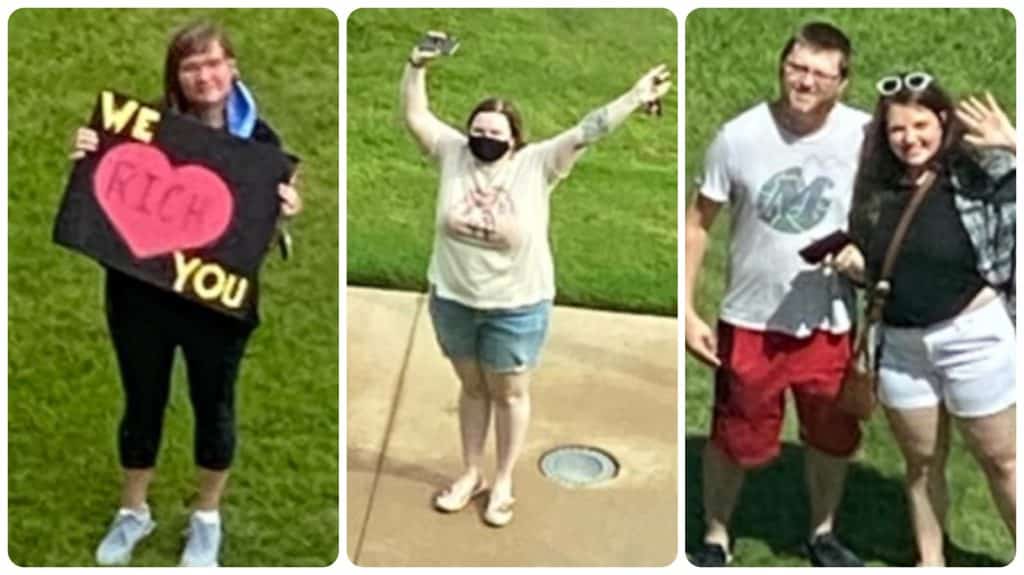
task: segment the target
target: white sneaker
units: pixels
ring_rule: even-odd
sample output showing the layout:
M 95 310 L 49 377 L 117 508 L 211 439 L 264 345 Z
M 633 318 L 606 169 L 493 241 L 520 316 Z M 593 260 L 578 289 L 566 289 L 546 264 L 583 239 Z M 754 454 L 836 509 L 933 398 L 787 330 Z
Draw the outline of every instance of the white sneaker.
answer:
M 119 510 L 108 532 L 101 542 L 96 551 L 96 560 L 98 564 L 103 566 L 122 565 L 129 563 L 134 546 L 142 539 L 151 533 L 156 525 L 150 516 L 141 517 L 131 512 Z
M 190 519 L 190 524 L 186 532 L 187 540 L 181 558 L 180 566 L 185 567 L 218 567 L 219 548 L 222 536 L 220 522 L 210 523 L 201 520 L 193 514 Z

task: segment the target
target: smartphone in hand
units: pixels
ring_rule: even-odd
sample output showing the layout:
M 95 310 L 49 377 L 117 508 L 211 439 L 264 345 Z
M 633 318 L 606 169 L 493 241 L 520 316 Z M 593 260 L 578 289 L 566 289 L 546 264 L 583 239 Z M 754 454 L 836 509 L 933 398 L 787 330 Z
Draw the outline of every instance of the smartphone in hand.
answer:
M 852 239 L 844 230 L 838 230 L 816 241 L 801 249 L 798 253 L 804 261 L 810 264 L 818 264 L 829 255 L 835 255 L 848 245 L 852 243 Z

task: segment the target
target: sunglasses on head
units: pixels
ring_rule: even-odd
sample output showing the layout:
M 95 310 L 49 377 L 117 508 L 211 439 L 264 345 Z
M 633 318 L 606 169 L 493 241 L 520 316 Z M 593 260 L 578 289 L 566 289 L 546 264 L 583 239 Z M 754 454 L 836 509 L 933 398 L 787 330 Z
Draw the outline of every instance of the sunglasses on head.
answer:
M 913 72 L 902 76 L 897 75 L 884 77 L 876 83 L 876 87 L 879 93 L 883 96 L 892 96 L 905 89 L 915 92 L 920 92 L 926 89 L 933 81 L 933 77 L 925 72 Z

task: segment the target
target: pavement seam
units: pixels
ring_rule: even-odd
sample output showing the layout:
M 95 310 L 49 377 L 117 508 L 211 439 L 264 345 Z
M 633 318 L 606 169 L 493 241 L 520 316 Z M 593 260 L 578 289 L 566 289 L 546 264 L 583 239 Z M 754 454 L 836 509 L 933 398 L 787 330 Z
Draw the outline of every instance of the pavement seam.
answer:
M 419 321 L 423 311 L 424 296 L 420 295 L 417 299 L 417 305 L 404 356 L 390 410 L 378 459 L 376 464 L 374 476 L 358 541 L 352 561 L 354 565 L 358 566 L 366 536 L 368 524 L 374 504 L 386 455 L 393 429 L 404 384 L 406 372 L 408 367 Z

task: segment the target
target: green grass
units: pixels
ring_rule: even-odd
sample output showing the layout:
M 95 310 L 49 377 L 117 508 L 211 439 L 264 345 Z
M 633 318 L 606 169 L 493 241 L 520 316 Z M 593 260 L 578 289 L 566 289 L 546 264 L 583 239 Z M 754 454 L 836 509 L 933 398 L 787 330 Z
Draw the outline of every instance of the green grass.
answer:
M 348 152 L 347 223 L 349 283 L 424 291 L 426 270 L 433 239 L 433 220 L 438 181 L 438 170 L 422 156 L 406 132 L 398 110 L 398 89 L 403 67 L 413 45 L 427 29 L 445 30 L 462 40 L 458 53 L 432 66 L 427 76 L 431 110 L 441 119 L 461 129 L 472 106 L 488 95 L 501 95 L 514 101 L 521 109 L 529 140 L 542 140 L 574 125 L 587 113 L 621 95 L 655 63 L 668 63 L 675 73 L 677 24 L 669 10 L 363 10 L 354 11 L 348 22 Z M 660 120 L 637 114 L 615 133 L 589 150 L 552 196 L 551 231 L 560 304 L 676 315 L 677 130 L 676 97 L 674 89 L 665 100 L 664 115 Z
M 705 148 L 721 124 L 759 100 L 776 96 L 778 52 L 800 22 L 824 17 L 847 31 L 857 51 L 847 101 L 866 110 L 874 108 L 874 81 L 892 71 L 926 69 L 955 95 L 991 91 L 1010 114 L 1015 110 L 1015 21 L 1009 11 L 948 9 L 912 10 L 869 9 L 851 10 L 702 10 L 691 12 L 686 21 L 686 181 L 691 183 L 700 172 Z M 873 565 L 909 564 L 914 552 L 902 489 L 902 459 L 880 414 L 867 425 L 864 446 L 852 470 L 839 518 L 839 532 Z M 743 566 L 807 565 L 797 549 L 806 532 L 807 516 L 803 484 L 801 449 L 797 449 L 793 412 L 788 413 L 784 437 L 787 443 L 783 456 L 770 468 L 752 473 L 734 520 L 734 533 L 738 538 L 735 564 Z M 974 565 L 1004 564 L 1013 558 L 1013 545 L 989 497 L 984 478 L 957 437 L 949 466 L 952 502 L 950 521 L 953 540 L 963 549 L 952 558 L 951 564 Z M 686 540 L 688 550 L 702 538 L 699 453 L 708 432 L 712 394 L 709 370 L 686 358 Z M 713 318 L 724 287 L 728 221 L 717 223 L 697 294 L 698 309 L 705 318 Z
M 233 38 L 242 75 L 256 95 L 263 116 L 279 131 L 288 149 L 303 158 L 305 212 L 291 224 L 297 253 L 287 264 L 272 254 L 262 272 L 263 325 L 252 338 L 238 383 L 239 447 L 224 505 L 227 535 L 221 558 L 226 565 L 328 565 L 338 554 L 338 192 L 338 20 L 327 10 L 19 10 L 9 19 L 8 371 L 9 557 L 19 565 L 88 565 L 118 503 L 119 477 L 115 433 L 123 399 L 103 314 L 101 269 L 95 263 L 54 245 L 50 240 L 54 217 L 71 166 L 66 158 L 71 131 L 88 120 L 98 90 L 109 88 L 146 99 L 160 95 L 165 42 L 173 28 L 200 16 L 222 22 Z M 136 565 L 176 565 L 189 502 L 195 493 L 192 458 L 192 420 L 182 368 L 177 365 L 157 476 L 149 498 L 160 527 L 135 553 Z

